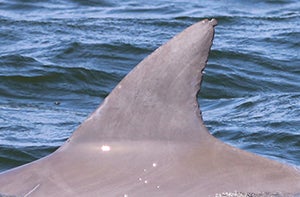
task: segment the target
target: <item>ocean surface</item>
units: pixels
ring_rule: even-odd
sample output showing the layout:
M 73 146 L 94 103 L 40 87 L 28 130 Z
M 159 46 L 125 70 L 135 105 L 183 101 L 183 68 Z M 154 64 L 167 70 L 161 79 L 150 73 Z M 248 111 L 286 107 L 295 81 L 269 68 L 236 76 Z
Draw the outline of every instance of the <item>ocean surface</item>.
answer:
M 236 147 L 291 165 L 300 166 L 300 0 L 263 0 L 237 1 L 230 0 L 208 1 L 168 0 L 147 1 L 125 0 L 0 0 L 0 172 L 35 160 L 51 153 L 64 143 L 72 133 L 98 106 L 124 76 L 139 62 L 158 47 L 190 25 L 205 18 L 216 18 L 218 22 L 214 41 L 198 98 L 206 125 L 212 134 L 221 140 Z

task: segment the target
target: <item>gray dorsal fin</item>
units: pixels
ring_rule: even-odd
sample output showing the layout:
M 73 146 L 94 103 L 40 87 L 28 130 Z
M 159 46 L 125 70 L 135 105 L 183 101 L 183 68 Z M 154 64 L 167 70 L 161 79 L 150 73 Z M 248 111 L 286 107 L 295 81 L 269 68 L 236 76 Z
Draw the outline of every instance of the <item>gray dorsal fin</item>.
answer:
M 105 100 L 101 106 L 81 126 L 72 137 L 71 141 L 83 141 L 83 138 L 90 141 L 99 140 L 122 139 L 149 139 L 199 140 L 205 136 L 209 135 L 202 123 L 198 105 L 196 95 L 199 90 L 202 76 L 202 71 L 206 64 L 210 48 L 213 40 L 215 20 L 203 20 L 187 29 L 156 50 L 135 67 L 117 86 Z

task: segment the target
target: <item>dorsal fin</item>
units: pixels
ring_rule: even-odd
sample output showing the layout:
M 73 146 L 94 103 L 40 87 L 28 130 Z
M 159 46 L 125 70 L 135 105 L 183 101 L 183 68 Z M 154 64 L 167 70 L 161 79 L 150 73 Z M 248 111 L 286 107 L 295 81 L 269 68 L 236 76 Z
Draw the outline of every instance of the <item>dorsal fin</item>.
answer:
M 205 136 L 209 135 L 202 123 L 198 105 L 196 95 L 199 90 L 202 76 L 202 71 L 206 64 L 210 48 L 213 40 L 215 20 L 204 20 L 188 28 L 155 51 L 135 67 L 117 86 L 105 100 L 101 106 L 86 120 L 70 139 L 76 142 L 86 140 L 91 141 L 115 139 L 162 139 L 200 140 L 201 136 Z

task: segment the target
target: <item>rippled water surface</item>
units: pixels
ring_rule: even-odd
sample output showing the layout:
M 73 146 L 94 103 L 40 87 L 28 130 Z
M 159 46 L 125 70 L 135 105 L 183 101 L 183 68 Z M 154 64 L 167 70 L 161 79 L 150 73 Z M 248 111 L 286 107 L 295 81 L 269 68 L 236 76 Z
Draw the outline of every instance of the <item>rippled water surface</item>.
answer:
M 190 25 L 205 18 L 216 18 L 218 22 L 215 38 L 199 96 L 199 100 L 205 123 L 213 135 L 234 146 L 289 164 L 300 166 L 300 10 L 300 2 L 296 0 L 234 1 L 172 1 L 162 0 L 154 1 L 114 0 L 110 1 L 90 0 L 50 0 L 46 1 L 28 0 L 0 0 L 0 171 L 26 163 L 51 153 L 60 146 L 89 114 L 93 112 L 119 81 L 139 62 L 163 43 Z

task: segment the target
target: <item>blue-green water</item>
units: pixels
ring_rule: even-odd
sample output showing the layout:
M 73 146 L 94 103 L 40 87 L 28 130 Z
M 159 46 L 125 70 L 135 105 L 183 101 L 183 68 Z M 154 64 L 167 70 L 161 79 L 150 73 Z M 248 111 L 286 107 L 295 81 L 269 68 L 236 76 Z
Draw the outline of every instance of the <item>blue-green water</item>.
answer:
M 31 0 L 0 0 L 0 172 L 5 170 L 35 160 L 52 152 L 60 146 L 89 114 L 93 112 L 119 81 L 139 62 L 158 47 L 183 29 L 196 22 L 205 18 L 216 18 L 218 23 L 214 42 L 205 73 L 199 100 L 205 123 L 213 135 L 234 146 L 283 162 L 298 166 L 300 164 L 300 2 L 296 0 L 234 1 L 226 0 L 214 1 L 160 0 L 156 1 L 116 0 L 111 1 L 89 0 L 49 0 L 45 1 Z

